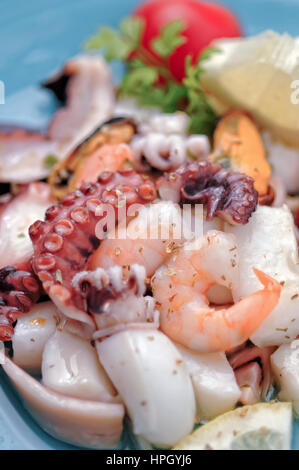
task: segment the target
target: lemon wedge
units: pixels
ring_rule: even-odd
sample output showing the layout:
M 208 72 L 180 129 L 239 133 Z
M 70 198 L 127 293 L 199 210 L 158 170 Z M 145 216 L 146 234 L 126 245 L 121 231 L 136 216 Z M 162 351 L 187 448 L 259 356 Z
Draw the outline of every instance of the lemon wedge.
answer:
M 213 54 L 204 64 L 205 72 L 202 77 L 202 84 L 212 105 L 217 113 L 221 114 L 233 108 L 239 107 L 251 112 L 259 124 L 271 131 L 272 135 L 291 146 L 299 147 L 299 106 L 293 98 L 296 92 L 294 88 L 299 78 L 299 38 L 293 38 L 287 34 L 280 35 L 272 31 L 267 31 L 257 36 L 246 38 L 217 40 L 212 44 L 221 52 Z
M 242 407 L 226 413 L 220 416 L 199 428 L 179 442 L 174 448 L 174 450 L 289 450 L 291 445 L 292 415 L 292 405 L 288 403 L 269 402 L 271 403 L 260 403 L 255 405 Z

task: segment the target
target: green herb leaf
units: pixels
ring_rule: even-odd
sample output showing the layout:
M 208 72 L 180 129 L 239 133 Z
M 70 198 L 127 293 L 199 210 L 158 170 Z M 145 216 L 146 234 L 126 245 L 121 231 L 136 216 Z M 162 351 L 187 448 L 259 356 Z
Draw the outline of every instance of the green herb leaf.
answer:
M 169 57 L 186 39 L 182 34 L 185 28 L 183 20 L 175 20 L 166 25 L 161 31 L 160 35 L 152 41 L 151 45 L 155 54 L 144 48 L 141 42 L 144 26 L 143 19 L 131 17 L 125 19 L 120 25 L 119 30 L 104 27 L 99 30 L 97 34 L 88 40 L 85 45 L 90 49 L 105 49 L 107 60 L 121 60 L 126 63 L 127 69 L 119 89 L 119 95 L 134 98 L 140 106 L 152 106 L 157 107 L 166 113 L 170 113 L 181 110 L 187 113 L 190 118 L 189 131 L 193 133 L 201 133 L 212 136 L 217 122 L 217 117 L 207 100 L 200 82 L 201 75 L 204 71 L 204 61 L 208 60 L 215 53 L 220 51 L 214 47 L 206 48 L 194 64 L 191 57 L 186 58 L 186 74 L 182 83 L 178 83 L 172 75 L 169 66 Z M 130 57 L 134 51 L 134 60 Z
M 124 78 L 119 90 L 120 96 L 129 96 L 135 98 L 140 106 L 152 106 L 160 108 L 164 113 L 172 113 L 179 109 L 180 109 L 182 100 L 186 97 L 186 92 L 183 86 L 175 82 L 169 82 L 163 87 L 157 86 L 156 83 L 159 73 L 157 69 L 153 68 L 145 67 L 145 69 L 139 69 L 139 71 L 129 72 Z
M 124 78 L 122 85 L 122 90 L 125 91 L 125 90 L 131 94 L 133 93 L 136 88 L 145 90 L 148 87 L 154 84 L 157 80 L 158 76 L 158 72 L 155 68 L 146 66 L 138 61 L 134 61 L 130 67 L 130 72 Z
M 16 236 L 19 238 L 25 238 L 25 234 L 21 232 L 22 233 L 20 233 Z
M 186 111 L 190 116 L 190 120 L 189 131 L 193 133 L 212 135 L 215 129 L 217 121 L 217 117 L 214 111 L 208 102 L 202 88 L 200 81 L 200 77 L 204 70 L 202 64 L 202 55 L 194 66 L 192 62 L 191 56 L 186 57 L 186 76 L 183 82 L 187 91 L 188 103 Z M 208 57 L 205 54 L 203 57 Z
M 47 168 L 52 169 L 59 160 L 58 161 L 58 157 L 52 154 L 50 154 L 46 156 L 44 160 L 44 164 Z
M 163 58 L 169 57 L 178 47 L 186 42 L 186 38 L 180 34 L 185 30 L 185 23 L 181 20 L 175 20 L 166 25 L 161 31 L 160 36 L 152 41 L 151 45 L 152 45 L 154 51 Z
M 116 31 L 110 28 L 102 27 L 99 31 L 97 35 L 92 38 L 85 44 L 88 49 L 105 49 L 105 57 L 107 61 L 109 61 L 117 59 L 124 60 L 128 57 L 132 50 L 131 44 L 124 41 L 121 35 Z
M 129 17 L 124 19 L 120 26 L 120 29 L 124 35 L 125 36 L 130 40 L 131 44 L 131 46 L 135 49 L 137 49 L 140 43 L 141 38 L 144 28 L 144 22 L 141 18 L 133 17 Z
M 106 27 L 101 27 L 95 35 L 85 42 L 85 47 L 88 49 L 105 49 L 105 57 L 107 61 L 116 60 L 126 60 L 132 52 L 138 48 L 144 24 L 142 19 L 133 17 L 128 18 L 124 19 L 120 25 L 120 29 L 119 31 L 115 29 Z

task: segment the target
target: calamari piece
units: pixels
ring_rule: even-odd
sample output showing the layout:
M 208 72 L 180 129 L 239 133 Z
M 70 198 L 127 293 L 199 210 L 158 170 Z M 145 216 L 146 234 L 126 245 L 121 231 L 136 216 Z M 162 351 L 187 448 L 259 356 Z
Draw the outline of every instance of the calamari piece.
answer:
M 161 114 L 161 110 L 157 107 L 149 106 L 151 107 L 143 107 L 139 105 L 135 99 L 131 98 L 121 98 L 116 101 L 115 105 L 114 116 L 125 116 L 129 118 L 134 120 L 140 128 L 143 124 L 147 126 L 151 118 Z
M 159 447 L 170 447 L 192 430 L 195 422 L 196 408 L 194 394 L 191 381 L 181 355 L 170 340 L 160 332 L 154 330 L 131 330 L 118 333 L 96 344 L 100 360 L 113 383 L 120 394 L 125 404 L 132 422 L 134 434 Z
M 58 144 L 46 136 L 38 132 L 21 129 L 16 129 L 10 132 L 0 132 L 0 182 L 5 182 L 28 183 L 35 180 L 39 180 L 47 177 L 50 171 L 47 165 L 47 157 L 52 155 L 59 156 L 59 148 Z
M 89 182 L 95 182 L 100 174 L 106 171 L 116 171 L 122 168 L 127 160 L 132 160 L 133 156 L 127 146 L 119 146 L 119 144 L 128 144 L 131 140 L 135 132 L 135 124 L 130 119 L 118 117 L 105 122 L 74 149 L 73 149 L 69 155 L 54 167 L 49 177 L 49 183 L 54 197 L 60 200 L 63 196 L 79 187 L 82 183 Z
M 65 106 L 56 112 L 48 128 L 48 135 L 54 141 L 67 146 L 69 150 L 77 145 L 95 130 L 100 124 L 108 119 L 113 115 L 114 103 L 114 89 L 109 68 L 104 59 L 98 56 L 80 55 L 68 61 L 61 72 L 46 83 L 46 87 L 55 91 L 61 89 L 55 93 L 61 98 L 66 98 L 65 102 Z
M 43 351 L 42 366 L 42 381 L 45 386 L 52 390 L 64 395 L 84 400 L 88 400 L 102 402 L 119 402 L 116 397 L 117 394 L 104 370 L 99 362 L 95 348 L 87 341 L 63 331 L 56 331 L 47 342 Z
M 145 123 L 139 125 L 138 130 L 139 134 L 146 135 L 153 133 L 162 133 L 165 135 L 173 135 L 173 134 L 185 136 L 188 134 L 188 128 L 190 119 L 186 113 L 179 111 L 171 114 L 157 112 L 153 116 L 149 116 Z
M 38 219 L 43 217 L 47 209 L 52 203 L 49 186 L 43 183 L 32 183 L 22 191 L 7 204 L 2 209 L 0 217 L 0 267 L 17 265 L 26 261 L 33 255 L 33 247 L 29 235 L 28 230 L 32 223 Z
M 293 402 L 294 409 L 297 415 L 299 415 L 299 341 L 296 340 L 291 343 L 280 346 L 271 357 L 271 362 L 276 381 L 280 389 L 279 396 L 280 400 Z
M 299 275 L 297 245 L 294 229 L 293 217 L 287 206 L 280 208 L 263 207 L 259 206 L 248 225 L 244 227 L 238 227 L 226 226 L 226 231 L 231 232 L 235 235 L 240 258 L 240 282 L 235 286 L 233 294 L 236 301 L 251 294 L 260 288 L 260 284 L 252 271 L 253 267 L 261 270 L 275 279 L 282 285 L 281 294 L 278 304 L 268 317 L 263 321 L 261 325 L 250 338 L 253 343 L 260 347 L 276 345 L 289 342 L 296 338 L 299 333 Z
M 262 372 L 261 368 L 257 362 L 253 362 L 245 365 L 235 372 L 236 378 L 239 386 L 242 391 L 242 394 L 239 401 L 244 405 L 252 405 L 261 401 L 261 390 L 262 376 Z
M 281 177 L 276 176 L 272 176 L 270 182 L 270 186 L 273 190 L 274 198 L 272 204 L 270 204 L 273 207 L 282 207 L 286 202 L 288 197 L 285 185 L 282 180 Z
M 241 392 L 236 380 L 233 370 L 228 361 L 224 353 L 218 353 L 200 354 L 177 345 L 178 349 L 182 356 L 187 369 L 191 377 L 197 405 L 198 416 L 200 420 L 209 420 L 221 414 L 234 408 L 241 397 Z
M 31 373 L 40 373 L 42 361 L 42 356 L 45 344 L 48 340 L 55 332 L 60 319 L 60 315 L 55 305 L 51 302 L 42 302 L 33 307 L 33 309 L 27 314 L 25 314 L 18 319 L 12 340 L 13 352 L 13 360 L 17 365 Z
M 288 146 L 284 143 L 274 139 L 268 132 L 264 132 L 263 136 L 268 155 L 268 159 L 273 169 L 273 175 L 281 179 L 288 193 L 297 193 L 299 190 L 299 181 L 298 177 L 299 169 L 299 148 Z
M 15 386 L 24 402 L 26 408 L 40 426 L 48 433 L 54 437 L 74 445 L 80 446 L 93 449 L 112 448 L 116 446 L 120 439 L 123 427 L 123 420 L 125 412 L 123 405 L 116 403 L 108 403 L 89 401 L 68 397 L 50 390 L 41 384 L 16 365 L 7 357 L 3 368 L 6 373 Z
M 131 293 L 124 298 L 120 297 L 119 299 L 106 304 L 107 307 L 103 313 L 93 316 L 98 329 L 93 335 L 94 339 L 110 336 L 120 331 L 131 329 L 136 329 L 149 330 L 155 328 L 159 328 L 159 313 L 155 307 L 154 299 L 150 296 L 138 296 Z

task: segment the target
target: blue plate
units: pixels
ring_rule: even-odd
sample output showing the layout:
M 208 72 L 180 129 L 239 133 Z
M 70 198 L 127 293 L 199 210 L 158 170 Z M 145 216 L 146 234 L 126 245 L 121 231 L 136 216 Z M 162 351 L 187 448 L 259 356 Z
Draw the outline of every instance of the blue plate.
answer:
M 55 106 L 48 93 L 38 89 L 37 84 L 49 76 L 52 71 L 63 64 L 68 58 L 78 53 L 84 40 L 101 24 L 117 25 L 122 17 L 129 14 L 134 6 L 138 4 L 138 0 L 85 0 L 28 0 L 24 2 L 16 2 L 16 0 L 2 0 L 0 20 L 0 78 L 5 84 L 6 104 L 0 106 L 0 122 L 25 125 L 40 128 L 45 127 Z M 0 375 L 0 449 L 76 449 L 52 438 L 39 428 L 24 409 L 14 391 L 1 370 Z M 252 35 L 270 28 L 282 33 L 286 31 L 293 35 L 298 35 L 299 0 L 227 0 L 222 2 L 232 8 L 242 21 L 246 33 Z M 299 449 L 299 425 L 294 422 L 293 449 Z M 115 69 L 116 77 L 120 71 Z

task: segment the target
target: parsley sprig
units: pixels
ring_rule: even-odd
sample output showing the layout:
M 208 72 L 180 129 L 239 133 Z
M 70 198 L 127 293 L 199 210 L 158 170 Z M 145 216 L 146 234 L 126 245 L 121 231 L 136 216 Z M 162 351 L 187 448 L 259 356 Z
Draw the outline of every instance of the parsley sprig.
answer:
M 172 75 L 169 64 L 169 60 L 174 51 L 180 46 L 185 43 L 186 39 L 183 35 L 186 26 L 182 20 L 176 20 L 169 23 L 161 30 L 160 35 L 152 40 L 151 45 L 152 53 L 143 47 L 142 40 L 145 25 L 142 19 L 134 17 L 124 19 L 118 30 L 106 27 L 100 28 L 98 32 L 86 42 L 85 46 L 89 49 L 104 49 L 107 61 L 120 60 L 126 63 L 126 70 L 119 88 L 119 95 L 125 97 L 134 97 L 140 106 L 154 106 L 160 108 L 163 112 L 170 113 L 179 110 L 185 111 L 190 117 L 190 132 L 212 135 L 216 124 L 217 118 L 205 95 L 200 82 L 200 76 L 204 72 L 203 63 L 214 53 L 218 51 L 214 48 L 205 49 L 195 64 L 191 55 L 186 58 L 185 77 L 181 84 Z

